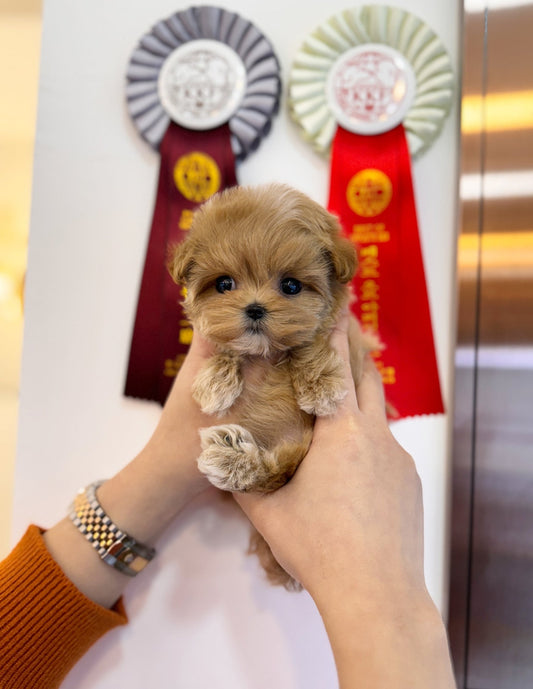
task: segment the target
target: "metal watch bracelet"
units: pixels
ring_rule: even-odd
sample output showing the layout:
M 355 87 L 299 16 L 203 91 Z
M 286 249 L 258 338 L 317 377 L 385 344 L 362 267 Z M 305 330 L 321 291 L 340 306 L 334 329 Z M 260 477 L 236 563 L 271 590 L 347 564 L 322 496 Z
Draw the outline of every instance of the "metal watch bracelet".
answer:
M 103 561 L 127 576 L 134 577 L 141 571 L 155 555 L 155 549 L 138 543 L 135 539 L 122 531 L 105 512 L 97 499 L 96 492 L 98 488 L 105 481 L 97 481 L 80 490 L 70 507 L 69 516 L 73 523 L 91 544 Z

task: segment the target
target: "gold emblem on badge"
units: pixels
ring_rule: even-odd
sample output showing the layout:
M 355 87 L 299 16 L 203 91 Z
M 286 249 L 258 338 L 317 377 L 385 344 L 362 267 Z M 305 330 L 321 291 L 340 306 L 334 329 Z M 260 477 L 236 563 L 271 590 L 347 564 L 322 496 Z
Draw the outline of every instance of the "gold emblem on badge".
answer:
M 192 152 L 179 158 L 174 167 L 174 180 L 177 188 L 185 198 L 191 201 L 199 203 L 209 199 L 220 187 L 220 172 L 216 163 L 209 155 L 199 152 Z
M 348 183 L 346 190 L 346 197 L 349 207 L 357 214 L 362 217 L 370 217 L 377 216 L 385 210 L 391 201 L 392 195 L 392 184 L 388 176 L 380 170 L 376 169 L 364 169 L 355 174 Z

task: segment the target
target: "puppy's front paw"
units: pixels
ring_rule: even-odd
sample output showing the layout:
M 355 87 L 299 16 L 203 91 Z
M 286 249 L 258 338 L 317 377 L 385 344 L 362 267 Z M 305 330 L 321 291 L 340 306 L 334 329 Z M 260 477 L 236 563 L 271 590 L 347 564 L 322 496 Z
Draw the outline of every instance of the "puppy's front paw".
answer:
M 331 354 L 327 365 L 321 370 L 308 369 L 300 376 L 294 380 L 295 389 L 300 408 L 307 413 L 317 416 L 324 416 L 334 413 L 339 403 L 347 394 L 342 373 L 342 363 L 337 355 Z
M 200 434 L 203 451 L 198 460 L 198 469 L 205 474 L 212 484 L 223 490 L 245 492 L 251 490 L 256 486 L 260 467 L 260 451 L 251 434 L 244 428 L 235 424 L 218 426 L 201 429 Z
M 347 391 L 342 384 L 330 385 L 332 386 L 324 385 L 321 381 L 317 381 L 314 389 L 306 391 L 299 399 L 300 408 L 307 413 L 317 416 L 325 416 L 334 413 L 339 403 L 345 398 Z
M 239 369 L 238 363 L 234 358 L 222 354 L 212 357 L 205 368 L 199 373 L 194 382 L 192 388 L 193 397 L 198 403 L 204 413 L 211 415 L 223 413 L 229 409 L 242 392 L 243 382 Z

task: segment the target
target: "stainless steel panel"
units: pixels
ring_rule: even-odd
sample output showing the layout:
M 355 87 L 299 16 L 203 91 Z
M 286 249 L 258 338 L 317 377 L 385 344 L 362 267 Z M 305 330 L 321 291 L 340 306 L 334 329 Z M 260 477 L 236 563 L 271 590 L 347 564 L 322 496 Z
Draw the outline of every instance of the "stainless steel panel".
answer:
M 463 117 L 461 186 L 463 198 L 461 235 L 459 239 L 459 292 L 452 519 L 452 555 L 449 627 L 458 685 L 467 689 L 528 689 L 533 686 L 533 70 L 533 4 L 492 1 L 485 12 L 470 12 L 467 0 L 464 29 L 463 113 L 474 118 Z
M 467 681 L 467 687 L 474 689 L 524 689 L 533 687 L 533 419 L 532 411 L 533 370 L 518 369 L 510 370 L 504 360 L 502 368 L 479 368 L 477 393 L 479 399 L 477 416 L 476 453 L 477 464 L 475 481 Z

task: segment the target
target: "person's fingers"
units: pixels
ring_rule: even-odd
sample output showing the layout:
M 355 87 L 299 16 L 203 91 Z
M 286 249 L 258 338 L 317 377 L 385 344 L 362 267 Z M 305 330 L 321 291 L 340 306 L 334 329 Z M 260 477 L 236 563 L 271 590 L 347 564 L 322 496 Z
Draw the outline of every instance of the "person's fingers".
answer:
M 235 500 L 240 507 L 259 531 L 262 531 L 262 525 L 263 519 L 267 517 L 272 508 L 270 504 L 272 498 L 275 494 L 271 493 L 267 494 L 234 492 L 232 494 Z M 282 486 L 279 490 L 283 490 Z
M 191 344 L 182 365 L 180 372 L 187 379 L 196 375 L 207 361 L 215 352 L 215 346 L 204 338 L 195 330 Z
M 164 406 L 167 411 L 171 409 L 173 410 L 182 403 L 184 395 L 187 397 L 190 392 L 190 388 L 193 381 L 210 356 L 214 353 L 214 346 L 202 337 L 199 333 L 195 332 L 189 349 L 174 381 Z
M 330 336 L 330 343 L 336 350 L 343 359 L 349 361 L 348 333 L 349 325 L 349 312 L 347 307 L 341 311 Z
M 348 306 L 340 314 L 336 324 L 332 331 L 330 338 L 330 344 L 340 357 L 342 361 L 343 369 L 343 374 L 347 393 L 345 398 L 339 405 L 339 410 L 357 408 L 357 395 L 353 380 L 350 362 L 349 329 L 349 322 L 350 316 Z
M 204 338 L 198 331 L 194 331 L 192 342 L 189 349 L 188 356 L 197 357 L 201 359 L 206 359 L 213 355 L 215 349 L 214 345 Z
M 234 492 L 232 494 L 234 498 L 237 503 L 243 510 L 246 514 L 250 516 L 251 512 L 256 504 L 258 496 L 257 494 L 247 493 Z
M 367 355 L 364 360 L 363 365 L 363 373 L 356 392 L 360 410 L 365 414 L 386 420 L 386 411 L 384 391 L 382 379 L 371 357 Z

